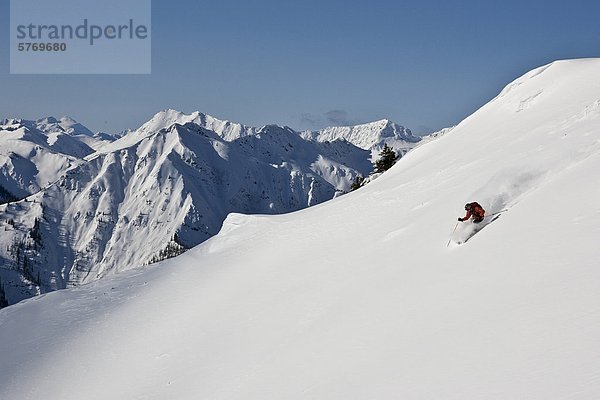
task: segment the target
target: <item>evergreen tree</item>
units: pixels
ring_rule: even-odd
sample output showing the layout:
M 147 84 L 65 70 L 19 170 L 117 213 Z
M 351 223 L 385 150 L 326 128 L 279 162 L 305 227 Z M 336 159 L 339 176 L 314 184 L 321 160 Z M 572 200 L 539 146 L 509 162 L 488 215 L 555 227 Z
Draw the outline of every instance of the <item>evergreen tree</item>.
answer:
M 35 218 L 34 222 L 34 226 L 32 228 L 29 233 L 30 238 L 33 239 L 33 240 L 36 245 L 41 247 L 42 243 L 42 238 L 40 226 L 40 222 L 38 218 Z
M 11 193 L 2 186 L 0 184 L 0 204 L 5 203 L 10 204 L 10 202 L 13 202 L 18 200 L 18 198 Z
M 3 285 L 1 278 L 0 281 L 0 309 L 8 306 L 9 304 L 5 294 L 4 287 L 4 283 Z
M 394 150 L 385 143 L 384 147 L 380 153 L 380 158 L 375 162 L 374 167 L 374 173 L 382 173 L 386 171 L 392 167 L 396 162 L 398 158 Z
M 179 237 L 176 232 L 172 239 L 167 243 L 166 247 L 159 251 L 157 255 L 153 256 L 149 263 L 152 264 L 164 260 L 175 257 L 185 252 L 187 248 L 181 244 Z
M 357 175 L 354 180 L 350 187 L 350 191 L 353 191 L 359 189 L 363 184 L 365 179 L 363 176 Z

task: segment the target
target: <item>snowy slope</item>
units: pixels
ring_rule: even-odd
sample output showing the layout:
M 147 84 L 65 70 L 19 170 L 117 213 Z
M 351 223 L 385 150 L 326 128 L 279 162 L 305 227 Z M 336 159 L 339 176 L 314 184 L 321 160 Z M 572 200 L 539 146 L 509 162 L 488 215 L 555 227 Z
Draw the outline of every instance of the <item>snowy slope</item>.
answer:
M 439 138 L 445 135 L 450 133 L 456 127 L 454 126 L 450 126 L 452 127 L 447 127 L 435 132 L 434 132 L 422 137 L 422 139 L 419 143 L 419 145 L 421 145 L 429 142 Z
M 509 85 L 500 95 L 457 126 L 452 133 L 410 152 L 394 168 L 363 189 L 318 206 L 283 216 L 256 216 L 230 215 L 219 235 L 179 257 L 144 270 L 135 270 L 75 289 L 53 293 L 0 310 L 0 398 L 15 399 L 345 399 L 553 399 L 600 399 L 600 295 L 599 242 L 600 236 L 600 59 L 555 62 L 530 72 Z M 445 244 L 465 201 L 477 200 L 490 212 L 505 208 L 510 210 L 462 246 Z
M 93 281 L 110 273 L 149 263 L 197 245 L 217 233 L 228 212 L 276 214 L 293 211 L 329 200 L 346 189 L 357 174 L 364 174 L 370 170 L 369 153 L 346 142 L 320 143 L 303 140 L 295 131 L 275 126 L 268 126 L 257 130 L 256 134 L 229 142 L 214 132 L 189 122 L 185 125 L 176 124 L 144 135 L 142 139 L 131 146 L 107 153 L 99 152 L 89 156 L 87 162 L 77 164 L 43 192 L 24 201 L 0 208 L 0 229 L 5 232 L 0 238 L 0 277 L 5 283 L 6 295 L 10 304 L 33 295 Z

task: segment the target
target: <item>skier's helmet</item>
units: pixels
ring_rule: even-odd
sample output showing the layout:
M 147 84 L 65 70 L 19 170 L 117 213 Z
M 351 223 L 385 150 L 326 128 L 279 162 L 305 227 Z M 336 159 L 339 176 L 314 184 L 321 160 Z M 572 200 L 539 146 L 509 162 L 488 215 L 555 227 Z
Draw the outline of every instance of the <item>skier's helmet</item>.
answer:
M 465 206 L 465 210 L 470 210 L 472 209 L 472 205 L 471 203 L 467 203 Z

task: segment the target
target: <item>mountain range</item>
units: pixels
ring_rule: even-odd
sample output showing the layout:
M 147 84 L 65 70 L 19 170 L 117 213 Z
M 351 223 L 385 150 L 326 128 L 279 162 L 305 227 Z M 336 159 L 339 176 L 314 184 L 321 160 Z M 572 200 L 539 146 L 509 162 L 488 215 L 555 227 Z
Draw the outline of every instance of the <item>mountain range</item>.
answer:
M 163 110 L 137 129 L 118 135 L 93 132 L 69 117 L 36 120 L 7 119 L 0 122 L 0 193 L 4 205 L 0 205 L 0 277 L 6 298 L 10 304 L 34 295 L 91 282 L 112 273 L 147 264 L 179 254 L 216 235 L 228 213 L 265 214 L 287 213 L 327 201 L 346 192 L 356 176 L 369 174 L 372 168 L 371 162 L 385 142 L 395 146 L 400 156 L 422 141 L 407 129 L 387 120 L 351 127 L 328 128 L 317 132 L 298 132 L 288 127 L 273 125 L 256 128 L 218 119 L 199 112 L 187 114 L 173 110 Z

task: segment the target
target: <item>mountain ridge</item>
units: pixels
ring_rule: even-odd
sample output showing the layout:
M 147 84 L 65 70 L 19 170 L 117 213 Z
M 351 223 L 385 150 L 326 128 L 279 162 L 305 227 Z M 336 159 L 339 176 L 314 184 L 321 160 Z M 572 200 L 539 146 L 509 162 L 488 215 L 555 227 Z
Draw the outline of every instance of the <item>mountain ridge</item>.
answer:
M 370 168 L 369 153 L 346 142 L 324 143 L 306 141 L 293 130 L 273 125 L 258 129 L 255 134 L 228 141 L 216 133 L 192 122 L 174 123 L 157 131 L 148 131 L 125 147 L 107 150 L 110 145 L 81 159 L 73 160 L 50 185 L 23 201 L 0 206 L 4 218 L 0 222 L 9 233 L 0 238 L 3 280 L 8 286 L 7 295 L 11 303 L 36 294 L 90 282 L 133 265 L 143 265 L 161 258 L 175 247 L 181 251 L 196 245 L 217 233 L 228 212 L 261 213 L 268 214 L 290 212 L 328 200 L 347 190 L 355 175 L 368 173 Z
M 12 303 L 33 295 L 90 282 L 133 265 L 147 264 L 193 247 L 217 233 L 229 212 L 274 214 L 294 211 L 326 201 L 347 192 L 356 176 L 367 176 L 372 168 L 371 162 L 383 144 L 398 140 L 409 145 L 397 150 L 401 155 L 422 142 L 400 140 L 400 133 L 409 135 L 410 131 L 388 120 L 341 128 L 328 138 L 315 131 L 312 138 L 289 127 L 271 124 L 258 128 L 222 120 L 200 112 L 189 114 L 166 108 L 138 128 L 119 135 L 94 133 L 73 119 L 48 117 L 36 120 L 6 119 L 0 125 L 0 140 L 5 148 L 22 144 L 23 137 L 14 136 L 21 132 L 35 138 L 34 145 L 48 153 L 26 173 L 32 183 L 20 188 L 22 166 L 7 155 L 4 172 L 0 177 L 0 202 L 15 202 L 1 209 L 3 216 L 0 220 L 9 234 L 0 239 L 0 276 L 7 285 L 7 296 Z M 351 132 L 367 135 L 373 144 L 360 149 Z M 28 146 L 18 160 L 25 162 L 32 153 Z M 9 181 L 1 181 L 2 176 L 10 177 Z M 151 236 L 151 244 L 144 243 Z

